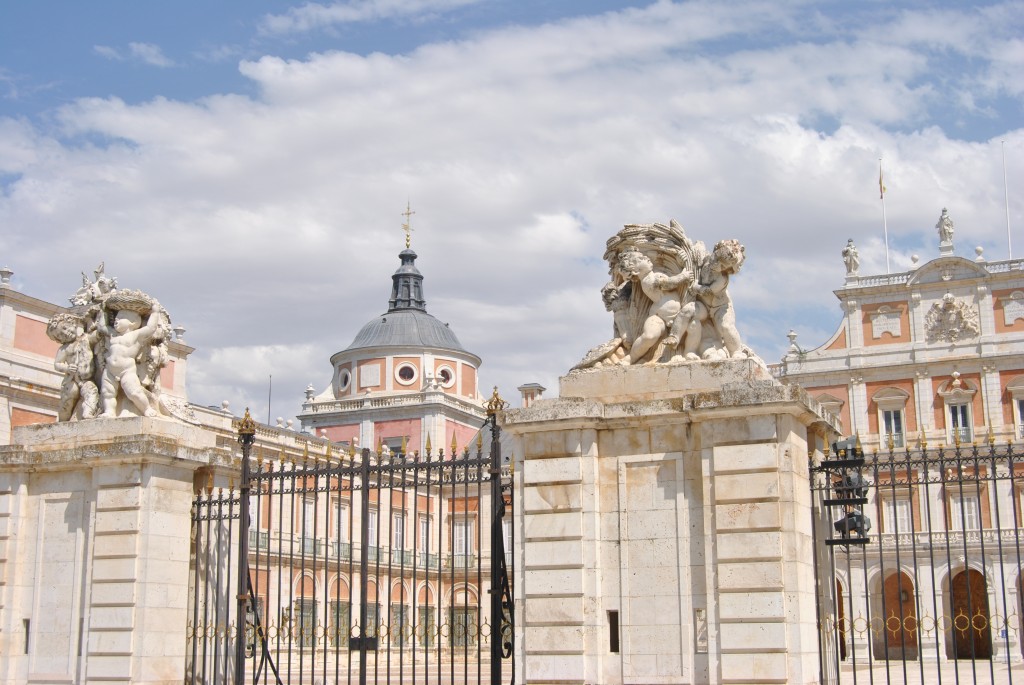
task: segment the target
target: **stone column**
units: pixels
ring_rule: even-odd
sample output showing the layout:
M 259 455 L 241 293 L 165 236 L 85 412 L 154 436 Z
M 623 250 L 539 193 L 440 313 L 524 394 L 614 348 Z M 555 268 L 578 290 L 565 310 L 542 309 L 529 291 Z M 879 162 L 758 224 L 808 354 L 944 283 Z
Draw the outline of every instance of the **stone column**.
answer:
M 6 683 L 133 683 L 164 685 L 181 682 L 185 666 L 192 495 L 195 470 L 209 463 L 214 450 L 214 433 L 171 420 L 152 418 L 119 418 L 31 426 L 15 429 L 15 444 L 0 449 L 0 471 L 6 479 L 31 467 L 18 494 L 20 504 L 10 517 L 20 533 L 15 544 L 6 544 L 5 578 L 16 578 L 11 607 L 3 627 L 6 632 L 20 624 L 28 627 L 28 649 L 12 651 Z

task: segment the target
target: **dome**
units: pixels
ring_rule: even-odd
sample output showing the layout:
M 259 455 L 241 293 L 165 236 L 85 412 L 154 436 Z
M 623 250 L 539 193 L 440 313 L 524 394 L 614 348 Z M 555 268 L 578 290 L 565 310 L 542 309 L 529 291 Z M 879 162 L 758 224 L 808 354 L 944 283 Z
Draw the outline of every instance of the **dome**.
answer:
M 426 312 L 418 309 L 403 309 L 389 311 L 364 325 L 346 351 L 362 348 L 386 346 L 397 347 L 413 347 L 442 348 L 448 350 L 466 352 L 454 333 L 449 327 Z

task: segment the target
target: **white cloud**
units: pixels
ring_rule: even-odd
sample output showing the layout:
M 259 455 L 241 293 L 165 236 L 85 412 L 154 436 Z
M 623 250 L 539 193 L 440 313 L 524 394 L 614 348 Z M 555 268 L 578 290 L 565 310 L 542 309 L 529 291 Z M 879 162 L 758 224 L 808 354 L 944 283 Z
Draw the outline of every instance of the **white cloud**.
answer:
M 363 22 L 440 13 L 482 1 L 480 0 L 351 0 L 347 2 L 338 2 L 330 4 L 314 3 L 310 2 L 297 7 L 290 8 L 287 13 L 266 15 L 262 23 L 262 30 L 269 34 L 300 33 L 329 27 L 338 24 Z
M 154 44 L 149 43 L 131 42 L 128 47 L 132 56 L 146 64 L 163 68 L 174 66 L 174 62 L 165 56 L 161 48 Z
M 93 52 L 109 60 L 122 61 L 129 59 L 153 66 L 164 68 L 175 66 L 174 62 L 165 55 L 160 47 L 154 44 L 138 42 L 129 42 L 126 53 L 113 47 L 105 45 L 93 45 Z
M 161 98 L 133 105 L 115 97 L 76 100 L 56 113 L 53 129 L 0 118 L 0 172 L 18 177 L 0 188 L 0 249 L 33 295 L 60 301 L 76 288 L 79 272 L 103 261 L 124 287 L 142 288 L 159 297 L 198 349 L 190 369 L 192 398 L 202 404 L 258 404 L 273 373 L 277 415 L 296 411 L 309 381 L 320 390 L 330 376 L 329 355 L 348 346 L 361 325 L 385 309 L 402 239 L 400 211 L 412 200 L 415 248 L 431 313 L 450 324 L 466 347 L 483 357 L 481 390 L 497 382 L 508 397 L 520 383 L 537 380 L 554 391 L 558 377 L 610 331 L 598 292 L 608 273 L 601 257 L 606 239 L 625 223 L 678 218 L 695 240 L 741 239 L 749 258 L 733 285 L 741 332 L 766 359 L 778 359 L 790 327 L 801 329 L 801 346 L 840 321 L 832 290 L 843 283 L 842 245 L 852 236 L 860 247 L 863 273 L 885 271 L 877 180 L 878 157 L 886 158 L 887 212 L 894 266 L 916 251 L 926 260 L 937 252 L 933 225 L 945 205 L 958 223 L 957 248 L 970 255 L 982 243 L 990 260 L 1005 255 L 999 140 L 1005 138 L 1010 180 L 1024 178 L 1024 130 L 1008 126 L 995 140 L 962 140 L 936 123 L 957 106 L 957 87 L 935 70 L 933 45 L 920 38 L 879 35 L 862 23 L 832 25 L 800 8 L 776 3 L 659 2 L 648 7 L 530 27 L 511 27 L 426 45 L 404 54 L 330 52 L 295 61 L 269 55 L 239 65 L 258 95 L 215 95 L 188 103 Z M 999 32 L 984 37 L 993 14 L 967 10 L 945 18 L 959 26 L 958 41 L 938 49 L 975 57 L 991 92 L 1013 93 L 1020 79 L 1009 71 L 1018 41 Z M 1024 198 L 1010 198 L 1014 226 L 1024 225 Z M 980 89 L 960 115 L 970 120 L 986 99 Z M 918 14 L 902 13 L 901 21 L 913 26 Z
M 93 50 L 95 53 L 107 59 L 120 61 L 124 59 L 118 50 L 110 46 L 102 45 L 94 45 Z

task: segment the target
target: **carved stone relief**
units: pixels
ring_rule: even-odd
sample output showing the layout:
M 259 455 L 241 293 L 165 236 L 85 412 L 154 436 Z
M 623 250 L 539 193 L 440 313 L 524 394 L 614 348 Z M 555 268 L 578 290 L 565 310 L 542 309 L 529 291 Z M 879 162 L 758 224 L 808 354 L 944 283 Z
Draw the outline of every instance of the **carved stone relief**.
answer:
M 873 339 L 880 339 L 884 333 L 888 333 L 897 338 L 902 335 L 901 318 L 901 314 L 899 310 L 884 306 L 879 308 L 875 314 L 871 315 L 872 329 L 872 335 Z
M 961 301 L 955 299 L 951 294 L 947 292 L 940 301 L 933 304 L 926 315 L 925 322 L 928 342 L 955 342 L 970 338 L 977 337 L 980 333 L 979 317 L 974 308 Z
M 1018 319 L 1024 319 L 1024 292 L 1016 291 L 1009 295 L 1000 299 L 1003 309 L 1004 321 L 1004 325 L 1008 327 L 1013 325 Z

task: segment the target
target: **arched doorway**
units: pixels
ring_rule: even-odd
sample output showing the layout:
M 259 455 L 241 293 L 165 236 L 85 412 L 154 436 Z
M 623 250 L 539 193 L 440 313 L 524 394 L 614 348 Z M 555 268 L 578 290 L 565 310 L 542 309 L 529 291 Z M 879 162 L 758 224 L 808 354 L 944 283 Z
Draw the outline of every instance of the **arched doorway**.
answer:
M 316 582 L 310 574 L 303 574 L 298 579 L 298 596 L 295 600 L 290 613 L 291 633 L 294 640 L 303 648 L 309 648 L 314 644 L 318 615 L 318 608 Z
M 954 659 L 989 659 L 992 653 L 992 644 L 986 581 L 983 574 L 972 568 L 954 575 L 951 584 L 951 600 Z
M 836 577 L 836 609 L 837 621 L 836 625 L 838 644 L 839 644 L 840 660 L 845 661 L 847 658 L 847 637 L 844 596 L 841 581 Z
M 426 648 L 431 648 L 435 645 L 438 634 L 437 611 L 434 605 L 434 592 L 430 585 L 424 584 L 419 591 L 417 601 L 417 621 L 415 633 L 419 646 Z
M 392 644 L 398 647 L 402 647 L 408 644 L 412 633 L 412 620 L 409 614 L 408 601 L 408 592 L 404 583 L 397 582 L 392 585 L 391 596 L 389 631 Z
M 351 613 L 350 590 L 348 584 L 344 578 L 336 577 L 333 583 L 330 597 L 329 624 L 328 628 L 331 644 L 347 646 L 351 637 L 352 619 Z
M 917 623 L 915 589 L 912 579 L 904 572 L 891 573 L 883 582 L 883 622 L 885 634 L 885 654 L 891 659 L 915 659 L 918 654 L 918 628 Z

